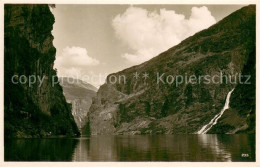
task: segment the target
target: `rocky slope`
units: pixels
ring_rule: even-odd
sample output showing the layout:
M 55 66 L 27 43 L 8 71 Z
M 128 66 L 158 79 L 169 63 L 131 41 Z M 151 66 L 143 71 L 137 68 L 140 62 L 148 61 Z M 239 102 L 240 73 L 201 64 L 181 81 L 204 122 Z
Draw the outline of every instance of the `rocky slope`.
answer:
M 256 57 L 255 48 L 249 55 L 247 62 L 243 69 L 242 74 L 245 75 L 250 75 L 251 77 L 251 83 L 250 85 L 242 84 L 238 84 L 231 97 L 231 101 L 230 108 L 229 110 L 225 112 L 218 122 L 209 132 L 210 133 L 255 133 L 255 124 L 256 120 L 255 116 L 256 102 L 256 67 Z
M 72 104 L 72 114 L 77 125 L 80 131 L 84 134 L 84 130 L 82 131 L 88 121 L 88 115 L 89 109 L 92 103 L 92 98 L 96 96 L 97 88 L 81 80 L 72 78 L 62 77 L 63 78 L 59 78 L 59 82 L 63 89 L 63 92 L 66 99 L 68 103 Z
M 55 19 L 50 10 L 48 5 L 5 5 L 4 17 L 4 92 L 4 129 L 5 137 L 40 137 L 56 135 L 63 135 L 70 136 L 79 135 L 79 131 L 71 113 L 71 106 L 66 101 L 62 91 L 62 87 L 58 84 L 52 85 L 52 80 L 57 81 L 56 72 L 53 68 L 56 50 L 53 44 L 53 37 L 51 33 Z M 46 76 L 41 85 L 38 79 L 36 83 L 29 85 L 28 82 L 29 76 L 34 76 L 42 78 Z M 19 82 L 19 78 L 23 75 L 27 77 L 27 82 Z M 14 82 L 12 82 L 12 76 L 17 75 L 13 79 Z
M 220 112 L 223 106 L 228 92 L 233 88 L 235 89 L 231 96 L 230 108 L 219 121 L 219 126 L 218 124 L 208 133 L 225 133 L 254 132 L 254 126 L 255 90 L 254 78 L 255 74 L 255 25 L 256 15 L 255 6 L 251 5 L 238 10 L 209 28 L 198 33 L 193 36 L 186 39 L 176 46 L 162 53 L 156 57 L 144 63 L 124 70 L 108 76 L 106 84 L 102 85 L 98 91 L 97 96 L 94 100 L 90 110 L 90 126 L 91 134 L 171 134 L 194 133 L 198 131 L 201 127 L 209 122 L 216 114 Z M 196 77 L 208 75 L 212 77 L 215 75 L 219 76 L 219 80 L 225 81 L 225 78 L 220 76 L 220 72 L 227 76 L 238 73 L 252 75 L 251 82 L 253 84 L 248 85 L 227 83 L 218 84 L 201 82 L 182 84 L 178 85 L 159 82 L 157 83 L 158 76 L 164 73 L 162 80 L 166 82 L 168 75 L 176 76 L 177 75 L 190 76 L 194 75 Z M 126 83 L 119 81 L 115 84 L 108 79 L 113 75 L 118 77 L 124 75 L 126 78 Z M 140 73 L 140 77 L 136 79 L 132 76 L 136 72 Z M 145 79 L 142 76 L 145 73 L 149 74 L 149 78 Z M 222 125 L 222 129 L 217 127 Z

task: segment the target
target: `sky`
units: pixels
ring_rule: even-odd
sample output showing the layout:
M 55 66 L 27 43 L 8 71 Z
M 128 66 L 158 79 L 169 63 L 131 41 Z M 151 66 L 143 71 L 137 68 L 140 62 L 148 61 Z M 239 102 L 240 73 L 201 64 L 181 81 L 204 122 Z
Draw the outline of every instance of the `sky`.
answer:
M 160 53 L 176 45 L 188 37 L 196 33 L 213 25 L 231 13 L 243 7 L 242 5 L 119 5 L 71 5 L 57 4 L 56 8 L 52 9 L 55 19 L 55 23 L 52 33 L 54 37 L 53 43 L 57 50 L 54 68 L 57 68 L 59 77 L 68 76 L 84 80 L 97 87 L 103 84 L 107 75 L 144 62 L 156 56 Z

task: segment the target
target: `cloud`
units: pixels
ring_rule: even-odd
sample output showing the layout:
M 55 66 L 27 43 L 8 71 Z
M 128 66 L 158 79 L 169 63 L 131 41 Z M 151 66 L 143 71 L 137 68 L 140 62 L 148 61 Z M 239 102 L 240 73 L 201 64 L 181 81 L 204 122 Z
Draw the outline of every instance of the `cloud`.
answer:
M 173 10 L 160 9 L 159 13 L 155 11 L 150 12 L 145 9 L 137 7 L 130 7 L 122 14 L 117 15 L 112 21 L 112 26 L 114 29 L 116 36 L 131 49 L 133 50 L 133 53 L 126 53 L 121 56 L 133 64 L 141 63 L 148 60 L 162 52 L 179 43 L 186 38 L 194 34 L 199 31 L 209 27 L 217 22 L 211 14 L 207 7 L 193 7 L 191 10 L 191 15 L 187 20 L 184 15 L 175 13 L 175 11 Z
M 83 75 L 84 71 L 86 71 L 86 68 L 90 66 L 95 66 L 101 63 L 96 59 L 89 56 L 87 52 L 86 48 L 77 47 L 73 46 L 74 47 L 67 47 L 63 49 L 62 54 L 56 57 L 55 66 L 58 70 L 58 75 L 61 76 L 78 76 Z

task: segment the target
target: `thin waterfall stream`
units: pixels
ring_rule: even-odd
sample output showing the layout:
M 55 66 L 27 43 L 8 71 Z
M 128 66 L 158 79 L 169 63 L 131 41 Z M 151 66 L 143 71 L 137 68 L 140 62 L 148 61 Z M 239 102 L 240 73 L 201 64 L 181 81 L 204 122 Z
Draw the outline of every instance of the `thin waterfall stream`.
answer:
M 225 111 L 226 110 L 229 108 L 229 104 L 231 95 L 234 90 L 234 87 L 227 95 L 224 107 L 223 108 L 220 113 L 216 114 L 212 120 L 207 124 L 202 127 L 197 133 L 198 134 L 205 134 L 216 124 L 217 124 L 218 119 L 221 118 L 221 117 Z

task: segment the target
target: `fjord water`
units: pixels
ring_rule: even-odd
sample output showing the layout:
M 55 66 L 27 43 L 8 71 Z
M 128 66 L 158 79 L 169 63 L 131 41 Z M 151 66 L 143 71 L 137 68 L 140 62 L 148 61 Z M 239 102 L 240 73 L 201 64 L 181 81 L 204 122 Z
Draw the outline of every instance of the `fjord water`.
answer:
M 96 136 L 77 138 L 56 138 L 34 139 L 5 139 L 5 161 L 255 161 L 255 135 L 242 134 L 230 135 L 202 134 L 198 135 L 163 135 L 111 136 Z

